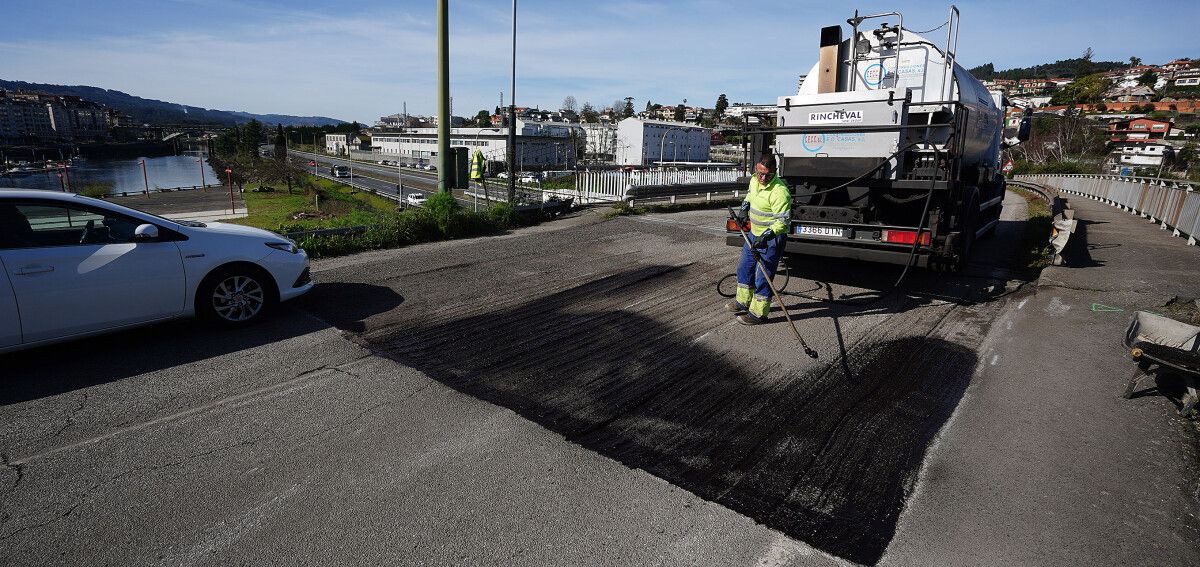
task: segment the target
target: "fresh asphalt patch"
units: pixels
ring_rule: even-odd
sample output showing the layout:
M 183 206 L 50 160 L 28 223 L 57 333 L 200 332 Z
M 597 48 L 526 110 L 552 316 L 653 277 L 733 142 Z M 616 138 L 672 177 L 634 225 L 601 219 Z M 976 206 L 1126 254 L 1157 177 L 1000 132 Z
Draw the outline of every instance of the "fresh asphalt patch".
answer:
M 728 315 L 715 307 L 710 286 L 728 267 L 698 262 L 680 266 L 652 265 L 619 270 L 526 303 L 495 309 L 489 304 L 457 305 L 448 319 L 407 325 L 366 337 L 371 348 L 462 392 L 508 408 L 582 446 L 659 477 L 832 554 L 862 563 L 876 563 L 888 544 L 926 450 L 963 395 L 978 360 L 959 335 L 953 342 L 939 336 L 962 309 L 915 311 L 921 334 L 913 335 L 882 326 L 855 341 L 844 355 L 828 351 L 826 362 L 811 368 L 778 360 L 760 360 L 708 345 L 704 335 L 730 324 Z M 921 302 L 899 296 L 873 308 L 900 313 Z M 786 332 L 778 316 L 775 332 Z

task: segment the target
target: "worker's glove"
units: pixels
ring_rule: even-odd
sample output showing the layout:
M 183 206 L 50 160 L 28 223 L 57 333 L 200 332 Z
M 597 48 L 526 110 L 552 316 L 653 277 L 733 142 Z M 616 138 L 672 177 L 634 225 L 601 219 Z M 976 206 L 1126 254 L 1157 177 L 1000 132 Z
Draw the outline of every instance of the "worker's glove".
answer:
M 750 205 L 748 201 L 743 201 L 739 209 L 738 218 L 739 222 L 746 222 L 750 208 Z
M 767 229 L 757 237 L 757 239 L 754 244 L 754 248 L 764 249 L 768 247 L 770 241 L 774 239 L 776 236 L 772 229 Z

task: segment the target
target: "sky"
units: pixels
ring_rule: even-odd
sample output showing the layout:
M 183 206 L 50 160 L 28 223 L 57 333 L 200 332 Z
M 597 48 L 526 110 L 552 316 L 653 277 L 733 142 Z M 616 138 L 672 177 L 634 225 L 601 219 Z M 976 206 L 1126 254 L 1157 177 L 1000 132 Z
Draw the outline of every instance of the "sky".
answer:
M 436 4 L 435 0 L 267 1 L 192 0 L 4 0 L 0 15 L 0 79 L 98 86 L 144 97 L 221 110 L 325 116 L 371 124 L 380 116 L 402 112 L 429 115 L 436 113 Z M 921 32 L 947 21 L 948 2 L 837 2 L 800 0 L 588 1 L 519 0 L 517 7 L 517 105 L 557 109 L 568 95 L 601 109 L 628 95 L 640 111 L 647 103 L 713 105 L 722 92 L 733 102 L 765 103 L 795 92 L 798 79 L 816 60 L 819 28 L 842 23 L 857 9 L 864 13 L 903 10 L 906 28 Z M 992 61 L 1001 70 L 1075 57 L 1091 46 L 1097 60 L 1124 60 L 1135 55 L 1152 64 L 1183 57 L 1200 58 L 1200 1 L 1163 0 L 1144 10 L 1126 1 L 1039 2 L 958 0 L 962 18 L 958 52 L 960 63 L 968 68 Z M 512 2 L 508 0 L 450 0 L 451 87 L 455 115 L 468 116 L 510 100 Z M 944 29 L 928 36 L 944 43 Z

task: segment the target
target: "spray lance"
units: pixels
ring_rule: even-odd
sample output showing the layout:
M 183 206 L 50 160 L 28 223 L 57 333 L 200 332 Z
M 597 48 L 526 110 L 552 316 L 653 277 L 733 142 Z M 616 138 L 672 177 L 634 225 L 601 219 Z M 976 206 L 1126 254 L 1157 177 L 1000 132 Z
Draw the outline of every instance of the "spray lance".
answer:
M 781 295 L 770 278 L 764 265 L 760 254 L 750 241 L 742 221 L 731 206 L 729 210 L 729 218 L 733 220 L 746 245 L 751 252 L 761 275 L 765 280 L 771 290 L 773 297 L 778 300 L 791 329 L 804 351 L 806 355 L 814 359 L 818 358 L 818 353 L 807 344 L 805 340 L 799 332 Z

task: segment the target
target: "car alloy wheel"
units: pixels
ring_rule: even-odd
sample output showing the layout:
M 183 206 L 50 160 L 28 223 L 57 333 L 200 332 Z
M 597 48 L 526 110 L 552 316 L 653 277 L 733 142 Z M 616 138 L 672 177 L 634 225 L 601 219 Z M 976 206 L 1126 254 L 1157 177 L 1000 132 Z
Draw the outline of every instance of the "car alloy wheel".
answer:
M 243 275 L 234 275 L 223 280 L 215 286 L 211 300 L 214 311 L 221 318 L 230 322 L 242 322 L 253 318 L 261 312 L 265 303 L 265 291 L 256 279 Z

